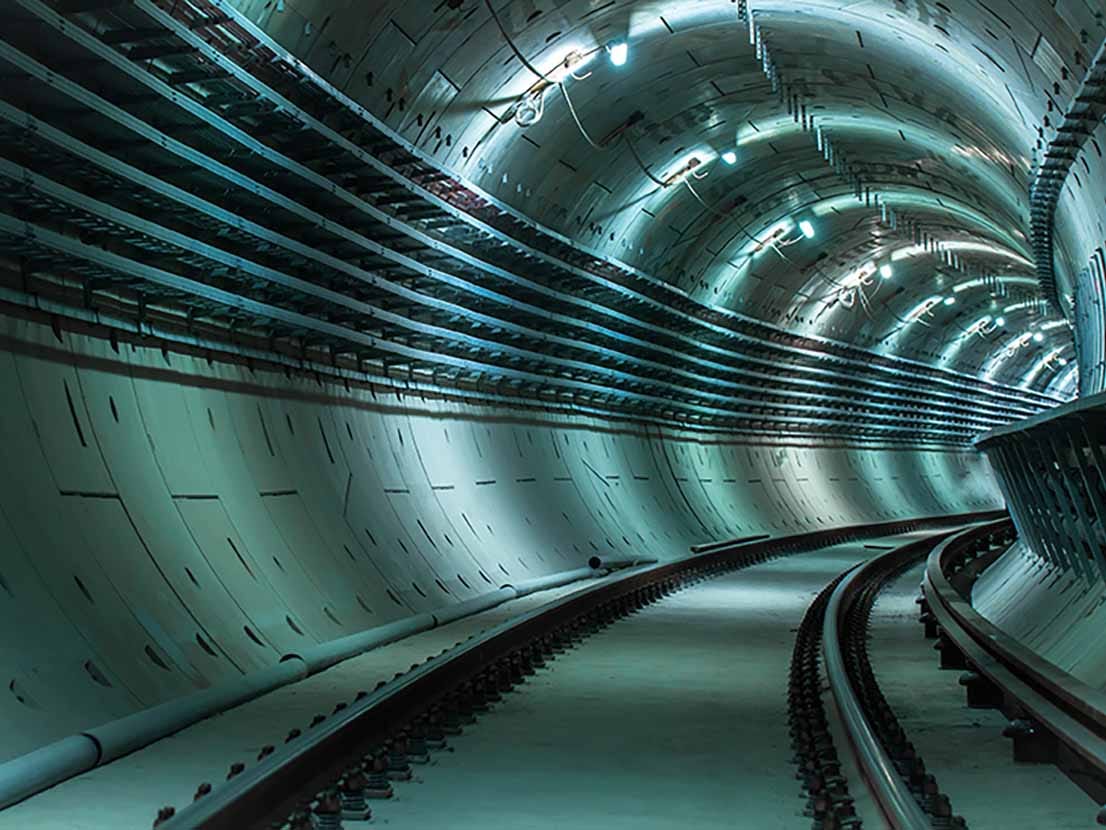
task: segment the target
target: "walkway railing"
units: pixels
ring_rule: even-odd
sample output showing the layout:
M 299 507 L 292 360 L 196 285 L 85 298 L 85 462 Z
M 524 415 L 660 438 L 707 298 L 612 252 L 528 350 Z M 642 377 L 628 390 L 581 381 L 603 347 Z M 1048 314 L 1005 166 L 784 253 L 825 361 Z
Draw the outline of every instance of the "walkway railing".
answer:
M 977 440 L 975 445 L 986 452 L 998 477 L 1019 534 L 1035 553 L 1062 570 L 1071 571 L 1090 581 L 1106 580 L 1106 393 L 1084 398 L 1013 425 L 989 432 Z

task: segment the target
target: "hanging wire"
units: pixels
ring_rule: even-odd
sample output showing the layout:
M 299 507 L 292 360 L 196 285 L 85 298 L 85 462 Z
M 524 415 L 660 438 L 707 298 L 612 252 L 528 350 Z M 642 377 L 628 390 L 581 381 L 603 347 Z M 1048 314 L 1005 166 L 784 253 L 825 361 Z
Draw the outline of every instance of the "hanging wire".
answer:
M 749 232 L 743 225 L 739 225 L 739 231 L 750 240 L 763 247 L 770 247 L 783 259 L 792 265 L 796 264 L 785 255 L 779 249 L 774 241 L 770 240 L 766 242 Z M 707 203 L 698 193 L 689 181 L 685 178 L 684 183 L 698 203 L 705 209 L 715 215 L 725 219 L 732 219 L 732 213 L 720 211 Z
M 491 0 L 485 0 L 485 5 L 504 40 L 526 69 L 546 83 L 558 86 L 565 100 L 575 125 L 585 140 L 594 150 L 605 151 L 611 148 L 597 143 L 589 134 L 583 125 L 573 104 L 564 83 L 555 80 L 538 69 L 526 58 L 507 31 L 495 10 Z M 660 179 L 651 172 L 641 158 L 628 135 L 624 133 L 618 137 L 627 144 L 633 157 L 645 175 L 657 185 L 666 188 L 671 184 Z M 796 264 L 780 251 L 781 246 L 771 240 L 767 242 L 750 233 L 743 225 L 739 225 L 740 232 L 750 240 L 763 247 L 770 247 L 783 259 L 791 265 Z M 705 202 L 694 189 L 686 178 L 684 182 L 696 200 L 708 211 L 722 218 L 731 219 L 733 214 L 719 211 Z M 706 178 L 705 172 L 702 176 L 695 176 L 696 179 Z M 590 72 L 581 79 L 590 76 Z M 570 70 L 570 75 L 577 77 Z
M 595 141 L 587 131 L 582 122 L 563 82 L 558 82 L 536 68 L 523 54 L 516 45 L 499 18 L 492 4 L 492 0 L 485 0 L 485 5 L 505 41 L 522 64 L 533 74 L 551 85 L 558 86 L 565 100 L 575 125 L 588 144 L 593 148 L 599 151 L 605 151 L 611 149 Z M 668 187 L 666 183 L 652 174 L 641 159 L 629 138 L 624 135 L 622 137 L 630 148 L 632 154 L 644 173 L 655 183 L 663 187 Z
M 509 34 L 503 25 L 492 4 L 492 0 L 485 0 L 485 4 L 492 18 L 507 44 L 516 56 L 527 69 L 539 78 L 552 85 L 557 82 L 536 68 L 524 55 L 518 48 Z
M 866 317 L 871 321 L 873 318 L 871 302 L 864 289 L 864 283 L 862 283 L 856 287 L 861 303 L 861 307 L 864 312 Z
M 564 83 L 559 83 L 558 86 L 565 100 L 574 122 L 579 131 L 586 141 L 590 145 L 596 150 L 603 151 L 607 149 L 593 140 L 584 127 L 581 122 Z
M 645 175 L 655 183 L 662 187 L 668 186 L 664 181 L 656 177 L 647 167 L 641 158 L 630 138 L 623 133 L 622 138 L 630 150 L 633 157 Z

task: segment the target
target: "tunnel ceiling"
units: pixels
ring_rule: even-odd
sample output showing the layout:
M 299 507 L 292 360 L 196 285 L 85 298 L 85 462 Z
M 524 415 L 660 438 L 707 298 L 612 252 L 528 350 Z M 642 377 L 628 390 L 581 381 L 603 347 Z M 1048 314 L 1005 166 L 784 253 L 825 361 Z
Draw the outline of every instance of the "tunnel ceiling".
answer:
M 517 402 L 577 414 L 617 413 L 667 426 L 721 429 L 758 440 L 817 438 L 953 445 L 1068 398 L 1076 381 L 1071 332 L 1060 308 L 1039 293 L 1028 186 L 1041 137 L 1034 125 L 1080 74 L 1062 63 L 1086 64 L 1076 32 L 1087 9 L 1040 10 L 1050 39 L 1039 37 L 1023 12 L 962 11 L 899 4 L 579 3 L 396 2 L 364 4 L 206 0 L 13 0 L 0 46 L 0 128 L 7 142 L 0 163 L 0 236 L 4 244 L 3 285 L 23 304 L 144 332 L 310 366 L 383 376 L 485 402 Z
M 1085 3 L 779 2 L 495 2 L 495 18 L 485 0 L 427 3 L 338 4 L 319 0 L 237 3 L 296 54 L 411 140 L 537 221 L 680 288 L 702 302 L 785 327 L 1002 380 L 1071 387 L 1072 340 L 1058 308 L 1039 305 L 1029 235 L 1029 184 L 1046 116 L 1073 95 L 1089 61 L 1089 31 L 1101 40 L 1101 15 Z M 523 129 L 512 117 L 522 95 L 548 81 L 541 120 Z M 870 267 L 915 249 L 886 282 Z M 603 48 L 614 41 L 629 45 L 626 65 L 613 66 Z M 1007 353 L 1024 335 L 1045 326 L 1045 341 Z M 694 159 L 701 164 L 667 188 L 660 184 Z M 803 218 L 814 223 L 816 238 L 795 242 Z

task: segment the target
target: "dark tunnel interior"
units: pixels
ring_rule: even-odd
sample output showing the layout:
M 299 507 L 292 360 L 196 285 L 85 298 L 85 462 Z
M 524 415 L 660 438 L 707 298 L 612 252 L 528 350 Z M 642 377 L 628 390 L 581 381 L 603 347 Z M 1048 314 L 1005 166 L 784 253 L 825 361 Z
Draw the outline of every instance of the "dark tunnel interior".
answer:
M 0 0 L 0 828 L 361 827 L 351 806 L 376 786 L 400 797 L 371 801 L 374 821 L 405 827 L 1069 828 L 1092 826 L 1106 796 L 1106 6 L 1100 0 Z M 537 622 L 575 613 L 590 636 L 559 635 L 501 658 L 527 679 L 456 739 L 456 753 L 430 752 L 453 709 L 447 692 L 426 691 Z M 368 729 L 357 762 L 332 775 L 330 731 Z M 880 729 L 863 732 L 874 694 L 913 742 L 906 751 Z M 821 721 L 832 767 L 803 766 L 802 734 Z M 838 632 L 869 650 L 855 666 L 829 646 Z M 545 667 L 534 655 L 563 636 L 566 651 Z M 477 807 L 468 789 L 500 793 L 502 803 Z

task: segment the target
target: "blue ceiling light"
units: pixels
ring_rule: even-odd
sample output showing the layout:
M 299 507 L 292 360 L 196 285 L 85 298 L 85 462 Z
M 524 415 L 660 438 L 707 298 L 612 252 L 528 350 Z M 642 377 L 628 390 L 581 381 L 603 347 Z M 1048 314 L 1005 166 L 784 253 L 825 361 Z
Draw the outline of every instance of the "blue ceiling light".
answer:
M 949 296 L 944 299 L 944 305 L 951 306 L 955 304 L 956 300 L 955 296 Z
M 894 272 L 892 265 L 889 263 L 885 263 L 880 266 L 879 273 L 883 279 L 892 279 Z
M 802 220 L 799 224 L 799 228 L 804 237 L 811 239 L 815 237 L 815 230 L 811 222 L 807 220 Z
M 613 41 L 606 46 L 610 62 L 615 66 L 621 66 L 625 65 L 628 59 L 628 44 L 624 41 Z
M 736 164 L 737 160 L 737 153 L 731 150 L 723 153 L 721 156 L 722 161 L 728 165 L 732 165 Z
M 1035 343 L 1041 343 L 1045 340 L 1043 333 L 1039 332 L 1034 333 L 1032 338 Z
M 994 322 L 997 327 L 1005 327 L 1006 321 L 1004 317 L 1000 316 Z

